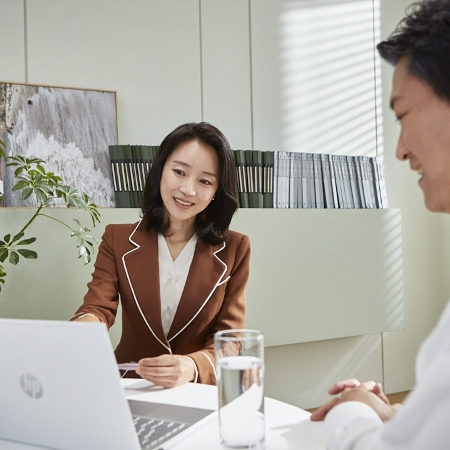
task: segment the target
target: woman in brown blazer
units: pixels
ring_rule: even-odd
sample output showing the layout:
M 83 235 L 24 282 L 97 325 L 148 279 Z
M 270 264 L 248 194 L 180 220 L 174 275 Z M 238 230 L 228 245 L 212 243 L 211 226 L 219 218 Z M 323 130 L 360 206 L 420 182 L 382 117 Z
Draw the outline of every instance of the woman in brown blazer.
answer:
M 100 245 L 93 275 L 83 304 L 71 320 L 104 322 L 109 327 L 113 325 L 120 297 L 122 308 L 122 337 L 115 351 L 118 363 L 138 361 L 137 374 L 158 385 L 170 387 L 192 381 L 210 384 L 216 384 L 213 334 L 221 329 L 243 328 L 245 321 L 245 289 L 249 273 L 250 244 L 247 236 L 227 229 L 237 208 L 236 191 L 236 175 L 233 154 L 225 137 L 217 128 L 205 122 L 185 124 L 177 128 L 164 139 L 146 180 L 142 210 L 142 220 L 135 224 L 107 225 Z M 135 372 L 127 372 L 124 376 L 135 376 Z

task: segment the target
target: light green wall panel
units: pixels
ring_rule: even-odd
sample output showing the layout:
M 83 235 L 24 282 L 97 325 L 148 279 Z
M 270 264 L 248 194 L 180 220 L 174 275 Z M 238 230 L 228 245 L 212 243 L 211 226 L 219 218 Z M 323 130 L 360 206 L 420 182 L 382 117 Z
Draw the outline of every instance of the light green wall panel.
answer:
M 374 8 L 372 0 L 279 0 L 267 1 L 251 0 L 252 81 L 254 145 L 256 149 L 375 156 L 377 147 L 381 142 L 376 135 L 377 121 L 374 74 L 374 22 Z
M 232 148 L 239 149 L 252 149 L 251 122 L 251 93 L 249 7 L 248 0 L 201 0 L 201 23 L 203 116 L 205 120 L 217 126 L 227 137 Z
M 126 2 L 119 0 L 79 0 L 75 2 L 55 0 L 28 1 L 29 83 L 112 90 L 117 91 L 120 141 L 125 144 L 137 144 L 156 145 L 171 131 L 181 123 L 201 120 L 200 43 L 198 0 L 130 0 Z
M 375 333 L 403 329 L 401 227 L 401 219 L 399 210 L 309 210 L 241 209 L 233 220 L 231 228 L 249 235 L 252 247 L 251 272 L 247 291 L 248 303 L 247 326 L 264 331 L 266 346 L 272 346 Z M 71 317 L 81 303 L 93 266 L 83 266 L 76 256 L 75 241 L 70 242 L 70 232 L 55 221 L 41 216 L 29 229 L 29 233 L 38 237 L 35 247 L 40 257 L 35 261 L 24 260 L 16 267 L 6 266 L 7 280 L 0 298 L 0 316 L 47 319 L 63 319 Z M 0 213 L 0 234 L 17 232 L 34 210 L 25 208 L 1 208 Z M 138 219 L 138 210 L 103 208 L 101 225 L 95 228 L 94 233 L 99 240 L 107 223 L 133 222 Z M 55 208 L 46 210 L 49 215 L 67 222 L 82 215 L 73 210 Z M 115 337 L 119 327 L 114 326 Z
M 282 105 L 282 80 L 281 73 L 282 67 L 280 42 L 281 38 L 279 26 L 279 19 L 282 8 L 283 0 L 264 1 L 256 0 L 250 0 L 251 20 L 251 51 L 252 85 L 253 129 L 254 148 L 260 150 L 267 151 L 282 150 L 283 136 Z
M 1 57 L 0 70 L 0 81 L 26 82 L 25 57 L 25 43 L 24 20 L 24 5 L 23 1 L 0 0 L 1 21 L 0 32 L 0 53 Z
M 233 219 L 232 228 L 249 235 L 252 246 L 251 271 L 247 292 L 248 296 L 247 326 L 263 330 L 265 336 L 265 345 L 272 346 L 375 333 L 404 329 L 401 221 L 400 210 L 361 210 L 241 209 Z
M 35 236 L 37 239 L 32 248 L 38 253 L 38 260 L 21 259 L 17 266 L 5 265 L 7 275 L 5 285 L 0 294 L 0 316 L 7 317 L 50 319 L 69 319 L 80 304 L 87 289 L 86 284 L 90 280 L 94 263 L 84 266 L 82 260 L 77 258 L 76 239 L 70 237 L 70 230 L 54 220 L 46 217 L 38 217 L 28 229 L 25 237 Z M 35 208 L 0 208 L 0 234 L 1 238 L 8 233 L 15 234 L 25 225 L 35 212 Z M 100 241 L 106 224 L 113 222 L 123 223 L 139 221 L 138 210 L 109 208 L 101 208 L 101 224 L 92 230 L 92 234 Z M 93 226 L 89 216 L 72 208 L 47 208 L 43 212 L 57 220 L 61 220 L 71 226 L 76 227 L 75 218 L 87 227 Z M 92 259 L 95 261 L 96 253 Z

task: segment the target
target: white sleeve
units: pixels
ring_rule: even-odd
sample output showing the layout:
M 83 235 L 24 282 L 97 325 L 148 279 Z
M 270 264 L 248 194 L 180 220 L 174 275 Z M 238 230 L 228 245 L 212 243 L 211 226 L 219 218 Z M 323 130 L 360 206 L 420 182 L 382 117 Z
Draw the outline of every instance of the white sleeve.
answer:
M 380 435 L 384 427 L 384 424 L 374 410 L 364 403 L 355 401 L 350 401 L 336 405 L 327 415 L 325 421 L 325 430 L 327 438 L 327 450 L 377 450 L 381 449 Z
M 422 345 L 416 363 L 416 376 L 417 384 L 413 391 L 409 394 L 402 407 L 389 422 L 382 423 L 377 414 L 366 404 L 359 402 L 345 402 L 337 405 L 326 415 L 325 424 L 329 450 L 449 450 L 450 444 L 450 302 L 442 315 L 437 326 Z
M 337 405 L 326 415 L 325 424 L 329 450 L 449 450 L 450 444 L 450 302 L 441 317 L 437 326 L 422 345 L 416 362 L 416 376 L 417 384 L 413 391 L 409 394 L 402 407 L 389 422 L 382 423 L 375 412 L 366 404 L 359 402 L 345 402 Z

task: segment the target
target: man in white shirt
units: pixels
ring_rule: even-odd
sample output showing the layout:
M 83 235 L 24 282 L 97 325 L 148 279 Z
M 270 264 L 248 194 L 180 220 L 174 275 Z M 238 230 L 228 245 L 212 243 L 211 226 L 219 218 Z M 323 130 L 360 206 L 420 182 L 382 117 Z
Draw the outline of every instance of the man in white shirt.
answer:
M 381 56 L 395 66 L 391 99 L 391 106 L 401 126 L 396 155 L 401 160 L 409 160 L 410 167 L 420 175 L 419 186 L 423 190 L 426 207 L 431 211 L 450 213 L 450 0 L 424 0 L 411 6 L 393 34 L 377 46 Z M 390 405 L 379 384 L 372 382 L 360 383 L 356 380 L 347 380 L 336 383 L 328 392 L 333 395 L 341 394 L 321 407 L 311 416 L 312 420 L 325 420 L 329 449 L 400 450 L 431 450 L 450 449 L 450 305 L 446 307 L 436 327 L 421 347 L 416 364 L 416 386 L 403 405 Z

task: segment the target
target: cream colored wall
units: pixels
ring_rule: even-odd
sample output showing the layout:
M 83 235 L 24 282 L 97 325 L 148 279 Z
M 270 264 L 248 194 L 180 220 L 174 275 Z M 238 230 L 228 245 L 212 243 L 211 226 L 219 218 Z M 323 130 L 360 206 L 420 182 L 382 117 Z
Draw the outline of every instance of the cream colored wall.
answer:
M 0 0 L 3 21 L 0 30 L 0 80 L 64 86 L 118 90 L 120 143 L 157 144 L 169 130 L 186 121 L 209 120 L 223 130 L 234 148 L 258 148 L 271 151 L 282 142 L 281 105 L 273 100 L 273 93 L 278 90 L 276 64 L 265 63 L 278 52 L 276 30 L 264 28 L 268 18 L 277 13 L 281 0 L 131 0 L 80 0 L 73 2 L 54 0 L 13 1 Z M 443 283 L 442 274 L 447 268 L 442 250 L 441 232 L 449 229 L 444 220 L 425 211 L 416 176 L 407 166 L 396 161 L 393 154 L 398 129 L 387 103 L 392 69 L 383 64 L 384 149 L 387 186 L 390 206 L 402 209 L 405 331 L 267 348 L 266 352 L 267 374 L 267 395 L 307 408 L 315 406 L 327 399 L 326 390 L 335 380 L 352 376 L 362 379 L 382 380 L 388 393 L 410 389 L 414 382 L 413 363 L 418 346 L 437 320 L 448 289 Z M 381 0 L 381 37 L 386 37 L 400 17 L 409 0 Z M 15 316 L 29 317 L 30 308 L 36 308 L 36 316 L 40 315 L 46 307 L 14 298 L 9 300 Z M 27 11 L 26 28 L 24 33 L 24 5 Z M 27 53 L 24 52 L 24 35 L 28 43 Z

